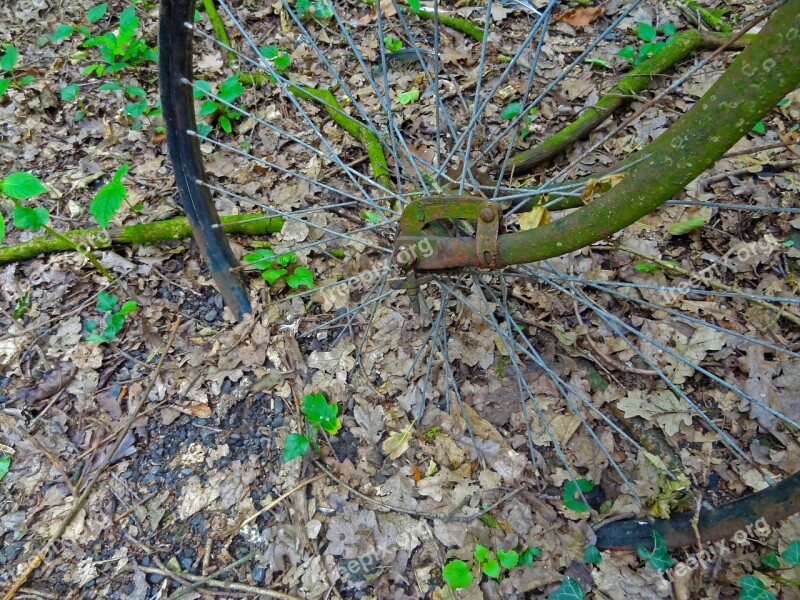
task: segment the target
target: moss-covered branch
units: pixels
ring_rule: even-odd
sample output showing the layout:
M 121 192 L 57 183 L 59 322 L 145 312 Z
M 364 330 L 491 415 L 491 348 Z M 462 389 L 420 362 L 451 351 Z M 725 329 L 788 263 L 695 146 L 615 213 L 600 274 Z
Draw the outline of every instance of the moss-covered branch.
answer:
M 97 228 L 64 232 L 62 238 L 50 236 L 41 236 L 19 244 L 0 248 L 0 264 L 29 259 L 44 254 L 68 251 L 74 251 L 76 246 L 80 248 L 105 249 L 117 245 L 130 245 L 155 243 L 192 237 L 191 225 L 186 217 L 178 217 L 172 219 L 128 226 L 120 229 L 105 229 Z M 220 217 L 226 233 L 253 236 L 266 235 L 280 231 L 283 224 L 283 218 L 254 214 L 224 216 Z
M 418 11 L 416 11 L 403 0 L 399 0 L 405 3 L 399 6 L 400 10 L 405 14 L 413 14 L 423 19 L 430 20 L 436 20 L 441 24 L 452 29 L 459 31 L 471 37 L 477 41 L 483 41 L 483 28 L 466 19 L 449 15 L 443 14 L 439 12 L 435 14 L 432 10 L 424 8 Z M 363 3 L 373 7 L 374 0 L 362 0 Z
M 699 48 L 719 46 L 728 42 L 734 36 L 722 34 L 702 35 L 698 30 L 689 30 L 674 36 L 663 49 L 631 70 L 592 107 L 587 110 L 577 119 L 557 133 L 539 144 L 511 158 L 510 164 L 514 173 L 523 173 L 561 153 L 578 141 L 584 138 L 607 118 L 621 107 L 637 97 L 640 92 L 650 83 L 654 76 L 665 71 Z M 751 41 L 752 37 L 742 37 L 743 44 Z

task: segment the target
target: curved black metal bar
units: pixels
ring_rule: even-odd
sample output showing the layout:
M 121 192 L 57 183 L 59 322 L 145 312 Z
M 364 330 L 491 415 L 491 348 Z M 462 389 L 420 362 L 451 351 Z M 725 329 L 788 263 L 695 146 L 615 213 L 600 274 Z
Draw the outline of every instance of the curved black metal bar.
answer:
M 161 0 L 159 28 L 159 82 L 161 102 L 167 137 L 168 148 L 182 205 L 192 228 L 193 236 L 225 302 L 240 321 L 251 309 L 246 288 L 236 272 L 232 271 L 238 264 L 223 230 L 219 227 L 220 220 L 208 188 L 201 184 L 206 180 L 198 138 L 186 134 L 187 130 L 196 131 L 196 120 L 191 86 L 181 83 L 182 79 L 192 80 L 192 32 L 184 23 L 191 23 L 195 4 L 193 0 Z

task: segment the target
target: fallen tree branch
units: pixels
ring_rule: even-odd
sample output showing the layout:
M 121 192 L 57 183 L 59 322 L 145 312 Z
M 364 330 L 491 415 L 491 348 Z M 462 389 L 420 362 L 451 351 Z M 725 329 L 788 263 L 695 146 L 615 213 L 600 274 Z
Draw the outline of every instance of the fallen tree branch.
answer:
M 149 244 L 171 240 L 185 239 L 192 237 L 192 230 L 187 217 L 178 217 L 172 219 L 128 226 L 118 229 L 106 229 L 98 228 L 71 231 L 63 234 L 63 238 L 48 236 L 40 236 L 23 243 L 0 248 L 0 264 L 29 259 L 44 254 L 74 250 L 76 245 L 97 249 L 105 249 L 117 245 Z M 226 233 L 256 236 L 266 235 L 280 231 L 283 224 L 283 218 L 254 214 L 221 216 L 223 227 Z

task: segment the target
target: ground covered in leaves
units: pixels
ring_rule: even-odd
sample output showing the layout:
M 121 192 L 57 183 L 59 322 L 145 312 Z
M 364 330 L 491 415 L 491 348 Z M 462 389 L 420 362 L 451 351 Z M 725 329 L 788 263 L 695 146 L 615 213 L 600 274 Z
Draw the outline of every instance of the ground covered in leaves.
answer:
M 266 592 L 304 598 L 547 597 L 569 576 L 593 598 L 735 597 L 741 576 L 756 573 L 776 596 L 797 597 L 797 571 L 769 572 L 760 560 L 800 539 L 797 517 L 682 574 L 658 572 L 634 553 L 603 552 L 600 561 L 584 560 L 600 519 L 644 512 L 541 366 L 527 363 L 525 379 L 574 470 L 597 485 L 588 513 L 567 509 L 561 495 L 569 477 L 535 411 L 522 409 L 511 363 L 494 329 L 463 305 L 448 312 L 447 363 L 438 351 L 431 370 L 408 371 L 433 323 L 430 314 L 414 318 L 407 295 L 380 305 L 357 364 L 364 319 L 299 339 L 297 334 L 325 321 L 365 292 L 356 285 L 335 287 L 283 302 L 292 290 L 250 277 L 254 314 L 238 324 L 223 304 L 191 239 L 97 251 L 114 284 L 74 251 L 0 265 L 0 591 L 8 591 L 88 489 L 89 494 L 18 597 L 160 598 L 229 566 L 183 597 L 249 597 Z M 83 4 L 19 0 L 0 13 L 0 43 L 19 49 L 10 87 L 0 98 L 0 177 L 22 170 L 37 175 L 50 190 L 39 198 L 57 232 L 95 227 L 88 210 L 92 196 L 125 164 L 127 197 L 111 228 L 180 215 L 158 110 L 155 65 L 144 53 L 118 73 L 85 72 L 104 57 L 82 45 L 84 26 L 95 36 L 115 29 L 127 3 L 115 1 L 89 17 Z M 715 504 L 764 487 L 764 473 L 782 477 L 800 468 L 797 433 L 703 378 L 671 355 L 648 348 L 649 358 L 750 452 L 757 465 L 731 458 L 629 347 L 571 299 L 523 279 L 508 289 L 508 305 L 548 366 L 602 409 L 645 419 L 665 435 L 677 461 L 694 481 L 690 508 L 701 498 Z M 618 236 L 628 253 L 602 246 L 551 262 L 563 272 L 597 279 L 675 285 L 724 257 L 739 257 L 712 274 L 732 286 L 765 295 L 796 296 L 799 251 L 800 221 L 792 214 L 669 205 Z M 798 365 L 759 345 L 733 349 L 721 333 L 665 321 L 672 308 L 797 351 L 800 333 L 760 305 L 681 295 L 666 301 L 657 291 L 641 289 L 638 297 L 658 305 L 655 309 L 613 302 L 598 291 L 599 304 L 631 320 L 637 329 L 769 403 L 792 419 L 800 419 Z M 685 199 L 800 208 L 797 139 L 800 99 L 796 92 L 716 166 L 686 190 Z M 641 97 L 559 161 L 578 160 L 569 176 L 579 177 L 610 166 L 663 131 L 698 98 L 729 58 L 723 56 L 594 153 L 580 159 L 584 151 L 655 93 Z M 596 101 L 628 64 L 617 53 L 637 36 L 603 41 L 595 54 L 612 68 L 581 65 L 545 99 L 519 149 L 554 132 Z M 617 15 L 624 3 L 610 0 L 601 9 L 564 5 L 544 42 L 538 79 L 549 82 Z M 318 186 L 222 157 L 205 145 L 208 171 L 244 195 L 267 197 L 282 210 L 299 209 Z M 648 456 L 624 444 L 610 426 L 586 410 L 583 416 L 641 495 L 674 510 L 675 502 Z M 303 397 L 320 392 L 339 407 L 340 428 L 334 436 L 320 435 L 319 461 L 282 459 L 285 437 L 304 430 Z M 294 144 L 281 143 L 245 119 L 234 126 L 241 137 L 260 142 L 275 164 L 300 170 L 312 180 L 335 181 L 343 175 Z M 374 266 L 376 256 L 341 243 L 340 252 L 307 249 L 296 252 L 319 286 Z M 486 80 L 503 70 L 504 40 L 522 40 L 529 22 L 514 4 L 495 4 Z M 476 41 L 444 27 L 443 65 L 464 92 L 475 85 Z M 496 551 L 536 549 L 533 564 L 504 570 L 498 579 L 479 575 L 475 545 Z M 291 53 L 298 84 L 313 83 L 319 65 L 288 25 L 268 34 Z M 88 322 L 103 322 L 112 310 L 97 308 L 101 292 L 138 306 L 103 344 L 90 340 Z M 317 240 L 317 232 L 292 221 L 268 240 L 233 239 L 239 257 L 269 240 L 277 252 Z M 416 154 L 432 157 L 424 103 L 399 108 Z M 368 37 L 375 12 L 350 2 L 357 39 L 366 59 L 375 60 L 378 45 Z M 672 4 L 645 3 L 627 22 L 688 24 Z M 252 104 L 274 119 L 292 120 L 288 102 L 273 89 L 253 92 Z M 364 159 L 361 146 L 329 123 L 321 110 L 315 114 L 346 162 Z M 443 581 L 443 568 L 455 558 L 472 565 L 473 585 L 456 593 Z M 154 47 L 158 8 L 142 1 L 135 5 L 142 42 Z M 501 131 L 503 106 L 519 91 L 504 89 L 475 145 Z M 215 80 L 231 74 L 221 52 L 199 53 L 199 66 Z M 11 226 L 12 206 L 5 202 L 5 247 L 40 235 Z M 400 67 L 388 74 L 397 91 L 420 86 L 417 75 Z M 245 3 L 253 22 L 280 14 L 281 4 Z M 310 216 L 344 232 L 358 214 Z M 670 237 L 670 226 L 702 218 L 704 227 Z M 145 408 L 118 445 L 120 428 L 141 400 Z M 457 14 L 482 24 L 483 8 L 459 5 Z M 447 404 L 439 391 L 458 380 L 460 399 Z M 659 267 L 635 252 L 671 261 L 684 272 Z M 234 214 L 248 208 L 222 197 L 219 211 Z M 481 304 L 477 288 L 466 288 L 465 300 Z M 746 14 L 755 7 L 737 1 L 731 13 Z M 212 31 L 203 13 L 197 26 Z M 369 109 L 368 88 L 358 98 Z

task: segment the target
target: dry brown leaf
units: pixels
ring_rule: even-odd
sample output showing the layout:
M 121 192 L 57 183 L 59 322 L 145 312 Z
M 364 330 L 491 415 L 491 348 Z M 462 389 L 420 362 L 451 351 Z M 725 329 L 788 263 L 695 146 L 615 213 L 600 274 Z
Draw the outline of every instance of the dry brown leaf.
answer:
M 519 219 L 519 224 L 522 231 L 534 229 L 542 225 L 548 224 L 551 220 L 549 211 L 544 206 L 536 206 L 529 212 L 520 214 Z
M 387 454 L 390 460 L 396 460 L 407 450 L 414 431 L 413 424 L 410 424 L 407 428 L 399 432 L 391 432 L 388 438 L 383 442 L 382 447 L 383 451 Z
M 585 27 L 604 14 L 605 8 L 601 6 L 597 7 L 591 7 L 575 9 L 554 17 L 554 20 L 565 22 L 574 27 Z

